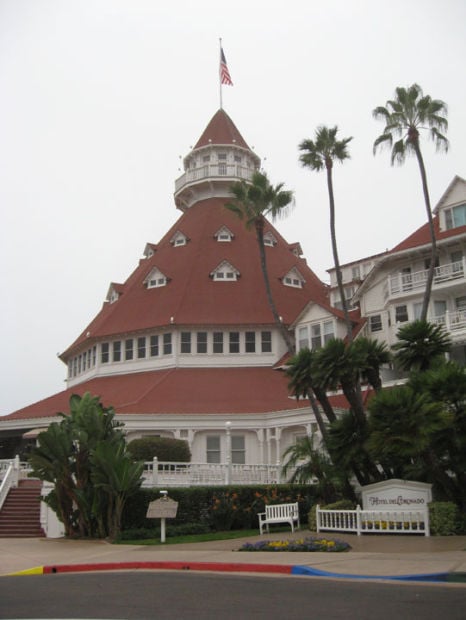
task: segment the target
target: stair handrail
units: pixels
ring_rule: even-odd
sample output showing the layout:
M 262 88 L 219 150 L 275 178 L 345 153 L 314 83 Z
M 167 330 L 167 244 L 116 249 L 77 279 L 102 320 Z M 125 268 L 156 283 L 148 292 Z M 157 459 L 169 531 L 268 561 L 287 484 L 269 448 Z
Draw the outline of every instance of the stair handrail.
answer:
M 15 467 L 15 463 L 11 462 L 1 483 L 0 488 L 0 510 L 1 510 L 9 491 L 12 487 L 17 486 L 18 480 L 18 472 Z

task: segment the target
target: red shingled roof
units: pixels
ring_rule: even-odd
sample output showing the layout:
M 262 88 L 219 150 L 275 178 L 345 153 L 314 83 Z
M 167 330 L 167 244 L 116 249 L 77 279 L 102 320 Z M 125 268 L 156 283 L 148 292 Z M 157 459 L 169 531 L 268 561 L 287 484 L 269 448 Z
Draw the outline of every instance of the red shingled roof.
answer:
M 104 406 L 113 406 L 117 414 L 259 414 L 308 408 L 309 404 L 307 399 L 297 401 L 288 395 L 288 379 L 284 372 L 266 368 L 178 368 L 95 378 L 21 409 L 9 415 L 2 417 L 2 421 L 29 420 L 53 416 L 61 412 L 69 412 L 69 399 L 72 394 L 82 395 L 86 392 L 99 396 Z M 334 407 L 348 408 L 347 402 L 342 394 L 330 397 Z
M 426 223 L 392 249 L 389 254 L 421 246 L 430 244 L 431 240 L 429 227 L 428 223 Z M 434 216 L 434 227 L 436 239 L 440 240 L 466 233 L 466 226 L 457 227 L 449 230 L 440 231 L 439 224 L 439 216 Z
M 229 145 L 234 144 L 240 147 L 251 150 L 231 119 L 223 109 L 219 109 L 212 118 L 196 144 L 194 148 L 195 149 L 213 144 L 218 145 Z
M 170 325 L 173 316 L 173 324 L 191 326 L 272 325 L 273 319 L 267 302 L 255 233 L 245 229 L 244 223 L 224 207 L 225 199 L 211 198 L 197 203 L 183 214 L 157 245 L 157 250 L 150 258 L 141 260 L 138 266 L 122 286 L 124 293 L 115 303 L 104 303 L 102 310 L 67 351 L 62 356 L 65 360 L 80 344 L 115 335 L 145 331 Z M 307 265 L 305 259 L 295 256 L 286 240 L 267 222 L 266 231 L 270 229 L 277 240 L 275 247 L 265 247 L 272 290 L 279 313 L 287 324 L 291 324 L 310 300 L 327 305 L 327 289 Z M 210 274 L 225 259 L 241 273 L 237 282 L 212 281 Z M 155 266 L 170 280 L 166 286 L 148 289 L 143 283 Z M 280 280 L 295 266 L 306 280 L 302 288 L 286 287 Z M 232 242 L 218 242 L 214 235 L 225 224 L 234 235 Z M 176 231 L 182 232 L 189 240 L 185 246 L 174 246 L 170 241 Z
M 211 414 L 262 413 L 308 407 L 307 401 L 298 401 L 288 397 L 288 380 L 284 373 L 270 368 L 178 368 L 95 378 L 71 388 L 3 417 L 1 421 L 31 419 L 52 416 L 59 412 L 69 412 L 69 397 L 74 393 L 82 395 L 86 392 L 98 395 L 105 406 L 113 406 L 118 414 Z

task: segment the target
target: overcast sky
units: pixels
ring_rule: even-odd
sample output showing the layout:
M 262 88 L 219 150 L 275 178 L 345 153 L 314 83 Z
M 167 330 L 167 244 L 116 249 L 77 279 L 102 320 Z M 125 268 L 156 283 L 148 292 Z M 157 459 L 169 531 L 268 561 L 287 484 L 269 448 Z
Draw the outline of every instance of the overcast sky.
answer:
M 173 203 L 174 180 L 180 175 L 180 157 L 187 154 L 219 106 L 218 65 L 220 36 L 234 85 L 223 89 L 223 105 L 250 146 L 254 147 L 272 181 L 295 191 L 296 207 L 288 219 L 275 224 L 289 242 L 299 241 L 310 266 L 323 280 L 332 264 L 325 176 L 300 168 L 297 145 L 321 124 L 339 125 L 341 137 L 354 136 L 350 146 L 351 160 L 334 170 L 338 244 L 342 263 L 377 253 L 393 246 L 426 221 L 417 163 L 412 159 L 402 168 L 390 168 L 388 151 L 372 157 L 372 144 L 384 126 L 372 119 L 371 110 L 393 96 L 395 87 L 419 83 L 425 92 L 448 103 L 450 153 L 438 155 L 429 141 L 423 143 L 432 201 L 435 205 L 455 174 L 466 177 L 466 82 L 464 78 L 466 7 L 464 0 L 288 0 L 237 0 L 231 3 L 203 0 L 0 0 L 0 197 L 1 331 L 0 414 L 6 414 L 64 389 L 66 368 L 56 355 L 66 349 L 100 309 L 111 281 L 123 282 L 135 268 L 147 241 L 156 243 L 180 215 Z

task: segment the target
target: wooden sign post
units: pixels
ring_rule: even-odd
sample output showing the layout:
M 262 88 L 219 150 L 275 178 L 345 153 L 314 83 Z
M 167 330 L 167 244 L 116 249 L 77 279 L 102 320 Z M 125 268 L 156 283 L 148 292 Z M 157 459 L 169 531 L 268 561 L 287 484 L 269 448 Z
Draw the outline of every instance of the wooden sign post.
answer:
M 161 543 L 165 543 L 166 537 L 166 518 L 175 518 L 177 514 L 178 502 L 175 501 L 168 497 L 168 491 L 160 491 L 162 496 L 161 498 L 150 503 L 146 515 L 147 518 L 161 518 Z

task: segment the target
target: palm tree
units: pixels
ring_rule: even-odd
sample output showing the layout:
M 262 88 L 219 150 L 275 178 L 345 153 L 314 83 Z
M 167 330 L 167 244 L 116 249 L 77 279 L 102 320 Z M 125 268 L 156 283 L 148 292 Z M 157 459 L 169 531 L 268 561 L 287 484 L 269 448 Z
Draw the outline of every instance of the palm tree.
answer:
M 348 484 L 344 472 L 333 464 L 326 454 L 315 449 L 311 438 L 307 436 L 297 440 L 296 443 L 288 447 L 284 453 L 284 459 L 283 472 L 286 477 L 292 470 L 293 472 L 289 480 L 292 483 L 307 484 L 313 482 L 316 488 L 316 494 L 323 499 L 325 503 L 330 503 L 335 501 L 341 497 L 344 492 L 348 493 L 351 488 Z
M 374 457 L 383 461 L 392 467 L 396 476 L 401 472 L 401 477 L 409 476 L 411 468 L 416 467 L 421 474 L 439 485 L 447 498 L 452 502 L 460 496 L 456 481 L 447 471 L 448 465 L 435 449 L 435 439 L 453 426 L 453 421 L 444 404 L 432 400 L 427 392 L 418 392 L 408 384 L 379 392 L 369 403 L 369 438 L 367 442 L 367 448 Z
M 416 155 L 420 171 L 425 204 L 431 237 L 431 256 L 420 319 L 426 320 L 433 280 L 436 260 L 436 240 L 425 167 L 420 146 L 420 130 L 428 129 L 437 149 L 447 152 L 449 144 L 447 139 L 441 132 L 446 131 L 449 123 L 445 117 L 447 113 L 447 106 L 443 101 L 433 99 L 428 95 L 424 95 L 420 85 L 414 84 L 406 88 L 400 87 L 396 88 L 394 99 L 387 101 L 385 106 L 376 107 L 373 111 L 373 118 L 385 121 L 385 127 L 382 134 L 375 140 L 373 148 L 375 154 L 378 146 L 386 144 L 391 147 L 391 164 L 403 164 L 408 155 Z
M 330 128 L 324 126 L 319 126 L 316 131 L 314 140 L 306 139 L 300 143 L 299 148 L 303 152 L 300 157 L 300 162 L 305 166 L 316 172 L 326 168 L 330 211 L 330 225 L 332 248 L 337 281 L 347 332 L 348 341 L 352 342 L 352 327 L 348 311 L 348 306 L 344 291 L 337 246 L 335 224 L 335 208 L 332 173 L 334 160 L 342 162 L 350 157 L 348 151 L 347 146 L 353 137 L 337 140 L 338 126 Z
M 419 319 L 400 328 L 397 333 L 398 342 L 391 348 L 396 351 L 395 356 L 395 361 L 402 369 L 407 371 L 414 370 L 424 371 L 430 368 L 443 358 L 445 354 L 449 352 L 451 348 L 451 342 L 450 338 L 442 325 L 436 325 Z
M 316 381 L 314 373 L 314 368 L 316 352 L 304 347 L 288 362 L 286 373 L 290 380 L 288 386 L 295 397 L 298 398 L 302 397 L 309 398 L 320 432 L 325 442 L 327 433 L 326 426 L 319 408 L 316 402 L 316 398 L 320 403 L 324 411 L 329 422 L 336 420 L 336 416 L 329 401 L 325 389 Z
M 391 360 L 391 355 L 385 343 L 374 340 L 364 337 L 360 337 L 353 342 L 352 347 L 357 354 L 359 369 L 362 378 L 366 380 L 378 393 L 382 388 L 382 381 L 380 375 L 380 369 L 383 364 L 388 364 Z
M 294 354 L 294 344 L 288 329 L 283 323 L 278 312 L 272 295 L 264 245 L 264 229 L 267 216 L 271 216 L 272 220 L 285 215 L 289 206 L 293 204 L 293 191 L 283 190 L 283 182 L 273 187 L 266 174 L 258 171 L 253 173 L 251 182 L 239 181 L 233 184 L 230 189 L 234 202 L 226 203 L 226 207 L 244 221 L 247 229 L 254 228 L 259 250 L 261 267 L 269 306 L 276 324 L 282 335 L 290 354 Z

